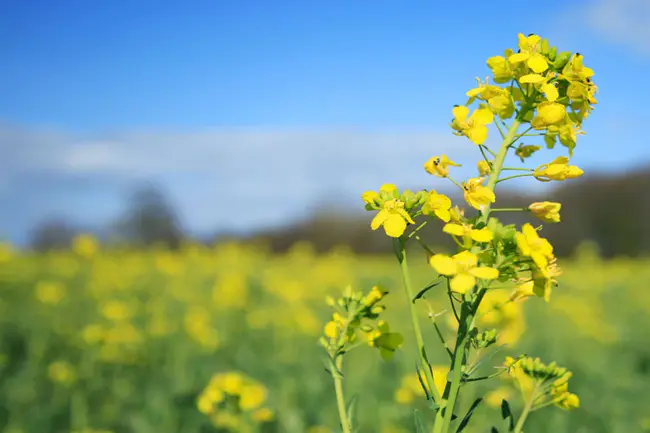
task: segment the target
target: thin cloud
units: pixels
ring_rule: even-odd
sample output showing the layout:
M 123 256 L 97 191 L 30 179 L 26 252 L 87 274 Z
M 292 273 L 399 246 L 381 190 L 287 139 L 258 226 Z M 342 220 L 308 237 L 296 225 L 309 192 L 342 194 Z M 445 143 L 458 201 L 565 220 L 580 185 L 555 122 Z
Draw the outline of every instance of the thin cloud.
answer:
M 650 21 L 650 1 L 646 0 L 597 0 L 587 8 L 586 15 L 589 25 L 595 30 L 611 41 L 625 45 L 644 55 L 650 55 Z

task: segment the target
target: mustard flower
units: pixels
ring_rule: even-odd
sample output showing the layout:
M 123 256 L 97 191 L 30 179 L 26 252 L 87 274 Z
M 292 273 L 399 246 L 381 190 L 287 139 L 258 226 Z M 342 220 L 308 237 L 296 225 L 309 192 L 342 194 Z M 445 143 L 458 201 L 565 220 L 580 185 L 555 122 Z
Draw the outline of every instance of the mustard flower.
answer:
M 583 57 L 580 53 L 575 53 L 571 58 L 569 62 L 565 65 L 563 69 L 562 74 L 566 79 L 571 81 L 575 80 L 580 81 L 587 81 L 594 75 L 594 71 L 590 68 L 583 66 Z
M 414 224 L 414 221 L 404 208 L 405 203 L 397 199 L 392 199 L 384 202 L 383 207 L 371 221 L 371 226 L 372 230 L 376 230 L 383 225 L 386 234 L 391 237 L 398 238 L 404 233 L 407 223 Z
M 540 268 L 545 269 L 553 258 L 553 247 L 548 241 L 548 240 L 539 236 L 537 230 L 531 225 L 527 223 L 522 226 L 522 232 L 516 233 L 516 241 L 519 249 L 522 255 L 532 258 L 535 264 Z
M 446 276 L 451 277 L 450 286 L 452 291 L 462 294 L 466 293 L 474 287 L 477 279 L 490 280 L 497 278 L 500 272 L 497 269 L 489 267 L 477 266 L 478 262 L 478 257 L 469 251 L 464 251 L 451 257 L 443 254 L 437 254 L 432 256 L 429 261 L 430 265 L 439 273 Z
M 504 119 L 509 118 L 513 115 L 515 108 L 512 95 L 508 89 L 501 88 L 501 87 L 488 84 L 488 80 L 487 77 L 484 85 L 477 77 L 478 87 L 470 90 L 465 94 L 470 98 L 467 104 L 468 106 L 477 98 L 487 102 L 488 106 L 492 112 Z
M 491 69 L 493 76 L 494 82 L 501 84 L 509 82 L 515 75 L 512 66 L 507 59 L 513 53 L 510 49 L 506 51 L 505 56 L 496 56 L 490 57 L 487 61 L 487 66 Z
M 536 130 L 540 130 L 545 129 L 549 126 L 557 124 L 565 120 L 566 116 L 567 116 L 566 107 L 559 103 L 546 101 L 541 103 L 537 107 L 537 115 L 531 120 L 531 126 Z
M 548 182 L 552 180 L 558 181 L 562 181 L 566 179 L 573 179 L 582 176 L 584 172 L 579 167 L 568 165 L 569 159 L 566 157 L 559 157 L 550 163 L 542 165 L 535 169 L 534 174 L 536 179 L 544 182 Z
M 490 164 L 486 161 L 484 160 L 480 160 L 477 164 L 477 166 L 480 176 L 486 176 L 491 172 L 491 168 Z
M 492 123 L 494 119 L 493 113 L 488 108 L 478 108 L 469 116 L 469 108 L 465 106 L 455 106 L 452 111 L 454 116 L 451 126 L 456 131 L 456 135 L 466 136 L 471 141 L 476 144 L 483 144 L 487 138 L 488 130 L 486 125 Z
M 446 195 L 438 194 L 435 190 L 431 190 L 427 200 L 422 207 L 422 213 L 426 215 L 434 214 L 444 222 L 448 222 L 451 217 L 450 212 L 451 204 L 451 200 Z
M 522 62 L 526 62 L 526 65 L 533 71 L 538 74 L 542 73 L 548 69 L 548 63 L 546 59 L 542 54 L 538 52 L 540 44 L 541 38 L 537 35 L 532 34 L 527 37 L 520 33 L 518 34 L 519 44 L 519 53 L 513 54 L 508 57 L 509 64 L 517 64 Z
M 562 271 L 557 264 L 557 260 L 554 256 L 545 268 L 533 268 L 532 275 L 533 280 L 532 281 L 533 284 L 532 289 L 534 294 L 548 302 L 550 299 L 552 288 L 557 285 L 556 277 L 560 275 Z
M 464 197 L 468 204 L 469 204 L 476 209 L 481 210 L 488 205 L 495 202 L 496 198 L 494 192 L 482 185 L 485 179 L 481 177 L 482 178 L 472 178 L 463 183 Z
M 460 208 L 457 205 L 450 209 L 450 213 L 451 221 L 452 221 L 456 223 L 462 223 L 462 222 L 464 218 L 464 209 Z
M 424 165 L 425 170 L 430 174 L 440 177 L 446 177 L 449 172 L 449 166 L 459 167 L 460 165 L 450 160 L 444 154 L 440 156 L 435 156 L 429 159 Z
M 545 202 L 537 202 L 533 203 L 529 206 L 529 210 L 537 217 L 543 221 L 550 223 L 555 223 L 560 222 L 560 216 L 559 212 L 561 208 L 561 204 L 556 202 L 543 201 Z
M 489 242 L 493 240 L 494 236 L 492 232 L 488 227 L 484 227 L 480 229 L 475 229 L 470 225 L 466 224 L 448 223 L 443 228 L 443 232 L 456 236 L 462 237 L 468 239 L 478 242 Z

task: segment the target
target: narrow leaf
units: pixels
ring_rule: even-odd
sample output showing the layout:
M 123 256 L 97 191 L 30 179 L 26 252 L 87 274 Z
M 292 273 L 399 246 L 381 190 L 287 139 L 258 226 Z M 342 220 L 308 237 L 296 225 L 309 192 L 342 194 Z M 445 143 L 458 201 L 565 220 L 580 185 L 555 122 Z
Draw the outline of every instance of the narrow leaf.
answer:
M 477 398 L 473 403 L 465 416 L 461 421 L 455 433 L 459 433 L 463 431 L 468 424 L 472 415 L 474 411 L 482 401 L 482 398 Z
M 418 411 L 414 409 L 414 419 L 417 433 L 428 433 L 429 429 L 427 427 L 425 423 L 421 418 Z
M 508 403 L 507 400 L 503 399 L 501 405 L 501 411 L 502 417 L 503 419 L 508 421 L 508 430 L 509 432 L 514 430 L 514 419 Z

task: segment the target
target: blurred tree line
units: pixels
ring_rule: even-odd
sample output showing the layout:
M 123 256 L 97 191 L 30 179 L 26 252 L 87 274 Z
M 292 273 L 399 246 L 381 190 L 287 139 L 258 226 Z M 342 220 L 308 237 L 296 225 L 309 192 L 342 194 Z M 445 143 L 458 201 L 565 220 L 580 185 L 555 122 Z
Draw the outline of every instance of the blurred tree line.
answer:
M 583 241 L 593 241 L 603 257 L 644 255 L 650 253 L 650 226 L 646 223 L 650 218 L 650 167 L 621 174 L 592 174 L 573 181 L 561 183 L 549 193 L 530 195 L 500 189 L 496 207 L 523 207 L 535 201 L 556 201 L 562 203 L 561 224 L 544 224 L 543 235 L 551 240 L 558 256 L 571 255 Z M 310 241 L 317 251 L 326 251 L 340 245 L 347 245 L 355 252 L 365 254 L 378 254 L 392 252 L 391 241 L 380 231 L 374 232 L 368 227 L 373 214 L 364 212 L 360 201 L 359 207 L 349 212 L 316 212 L 312 218 L 285 227 L 253 233 L 246 236 L 212 235 L 201 241 L 212 243 L 228 240 L 266 243 L 274 253 L 285 251 L 298 241 Z M 160 190 L 152 187 L 137 189 L 130 199 L 127 213 L 110 231 L 118 242 L 139 246 L 163 244 L 171 248 L 177 248 L 187 236 L 179 224 L 175 207 Z M 53 219 L 38 225 L 32 234 L 32 247 L 39 250 L 66 247 L 77 230 L 61 219 Z M 449 237 L 441 232 L 439 224 L 430 224 L 420 231 L 432 246 L 451 249 L 453 245 Z M 504 213 L 499 216 L 504 222 L 519 223 L 536 220 L 529 214 Z M 460 196 L 451 198 L 458 203 L 463 202 Z

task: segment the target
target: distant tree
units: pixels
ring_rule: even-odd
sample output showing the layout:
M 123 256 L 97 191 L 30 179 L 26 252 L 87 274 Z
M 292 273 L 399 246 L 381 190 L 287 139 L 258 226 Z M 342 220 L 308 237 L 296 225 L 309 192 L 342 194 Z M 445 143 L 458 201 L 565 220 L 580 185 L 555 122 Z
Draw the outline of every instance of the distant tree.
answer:
M 177 248 L 183 238 L 183 233 L 178 220 L 175 208 L 160 189 L 150 185 L 146 185 L 135 190 L 129 199 L 127 214 L 118 225 L 120 234 L 129 242 L 141 245 L 164 244 L 172 248 Z
M 68 248 L 77 231 L 65 218 L 59 217 L 46 219 L 36 225 L 30 234 L 29 245 L 34 250 L 42 252 L 58 249 Z

